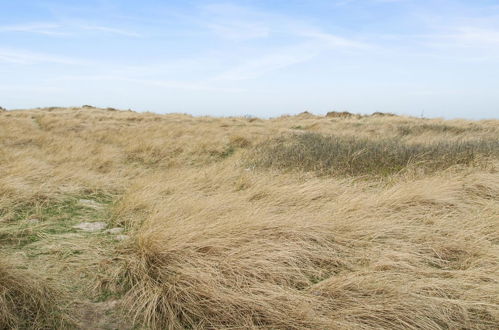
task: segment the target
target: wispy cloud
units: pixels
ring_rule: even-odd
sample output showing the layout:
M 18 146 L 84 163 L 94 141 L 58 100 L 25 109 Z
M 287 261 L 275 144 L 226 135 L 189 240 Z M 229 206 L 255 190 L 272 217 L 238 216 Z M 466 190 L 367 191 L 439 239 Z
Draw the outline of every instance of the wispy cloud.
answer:
M 68 35 L 68 33 L 61 30 L 62 25 L 53 23 L 26 23 L 24 24 L 10 25 L 4 26 L 0 26 L 0 32 L 25 32 L 45 35 L 56 36 Z
M 492 29 L 488 29 L 476 27 L 471 27 L 467 26 L 457 28 L 455 33 L 450 34 L 443 36 L 444 38 L 455 41 L 457 43 L 464 46 L 474 46 L 481 45 L 485 46 L 490 45 L 495 45 L 499 46 L 499 30 Z
M 71 22 L 49 23 L 30 22 L 26 23 L 12 25 L 0 26 L 0 32 L 7 32 L 30 33 L 51 36 L 75 36 L 79 34 L 83 31 L 94 31 L 130 37 L 140 37 L 141 35 L 137 32 L 122 28 L 95 24 L 85 23 L 87 22 L 77 23 Z
M 309 38 L 307 41 L 291 46 L 279 48 L 263 54 L 259 56 L 252 56 L 247 60 L 236 66 L 227 70 L 216 76 L 213 80 L 221 80 L 234 81 L 252 79 L 257 78 L 272 72 L 311 61 L 325 52 L 332 49 L 339 50 L 363 50 L 368 49 L 369 45 L 357 42 L 344 38 L 329 34 L 316 32 L 303 34 Z
M 79 65 L 83 65 L 88 64 L 90 62 L 79 59 L 63 56 L 58 55 L 34 52 L 27 50 L 10 49 L 6 49 L 0 48 L 0 62 L 3 62 L 17 64 L 27 64 L 50 63 L 58 64 Z
M 421 45 L 421 51 L 425 50 L 434 55 L 439 55 L 443 54 L 450 59 L 450 58 L 475 62 L 497 61 L 499 58 L 499 29 L 468 26 L 463 26 L 459 27 L 450 27 L 442 31 L 436 31 L 431 34 L 421 35 L 414 37 Z
M 252 56 L 250 59 L 242 61 L 242 63 L 226 70 L 212 79 L 215 81 L 234 81 L 252 79 L 257 78 L 268 73 L 295 65 L 306 62 L 311 60 L 319 54 L 319 49 L 312 44 L 308 43 L 304 43 L 302 44 L 279 49 L 257 56 Z
M 357 41 L 353 39 L 340 36 L 334 34 L 317 31 L 303 31 L 297 33 L 298 35 L 309 38 L 315 40 L 321 41 L 323 46 L 327 46 L 329 48 L 355 49 L 366 49 L 372 46 L 363 42 Z
M 235 92 L 243 91 L 241 88 L 231 87 L 222 87 L 212 86 L 206 83 L 198 83 L 177 81 L 161 80 L 142 79 L 130 78 L 123 78 L 123 80 L 136 83 L 153 86 L 160 87 L 168 88 L 189 90 L 208 91 Z
M 335 2 L 335 5 L 340 6 L 342 6 L 350 4 L 365 2 L 366 3 L 378 3 L 382 4 L 387 3 L 402 3 L 410 1 L 411 0 L 341 0 Z
M 106 33 L 119 35 L 131 37 L 139 37 L 142 35 L 136 32 L 124 29 L 105 26 L 95 25 L 78 25 L 79 28 L 84 30 L 93 31 L 97 31 Z
M 300 19 L 268 11 L 260 11 L 254 8 L 223 3 L 225 4 L 213 4 L 201 7 L 197 23 L 211 30 L 217 36 L 222 38 L 243 41 L 249 39 L 268 39 L 266 40 L 251 40 L 255 42 L 244 52 L 235 52 L 230 57 L 231 62 L 237 62 L 231 66 L 212 78 L 215 81 L 238 81 L 258 78 L 272 72 L 310 61 L 325 52 L 333 50 L 365 50 L 372 47 L 368 44 L 350 37 L 327 32 L 319 27 Z M 268 40 L 278 40 L 278 38 L 287 41 L 276 48 L 268 46 Z
M 206 91 L 229 92 L 238 92 L 244 89 L 233 87 L 223 87 L 215 86 L 211 83 L 207 82 L 195 82 L 174 80 L 158 79 L 150 79 L 119 75 L 109 74 L 103 74 L 101 75 L 85 75 L 61 76 L 50 79 L 51 82 L 62 81 L 107 81 L 115 83 L 129 83 L 167 89 L 192 90 L 193 91 Z
M 400 3 L 407 2 L 410 0 L 371 0 L 371 2 L 384 3 Z
M 227 22 L 211 23 L 207 23 L 206 26 L 208 28 L 213 32 L 222 37 L 229 39 L 238 40 L 242 40 L 258 38 L 264 38 L 270 36 L 270 29 L 266 26 L 260 23 L 256 23 L 236 21 L 225 21 Z
M 223 38 L 235 40 L 242 40 L 264 38 L 269 37 L 272 29 L 264 13 L 245 7 L 227 3 L 223 4 L 211 4 L 198 7 L 198 11 L 196 21 L 202 26 L 206 28 L 215 34 Z
M 64 88 L 60 86 L 44 86 L 36 85 L 16 84 L 18 85 L 12 84 L 0 84 L 0 91 L 4 92 L 15 93 L 59 93 L 64 91 Z

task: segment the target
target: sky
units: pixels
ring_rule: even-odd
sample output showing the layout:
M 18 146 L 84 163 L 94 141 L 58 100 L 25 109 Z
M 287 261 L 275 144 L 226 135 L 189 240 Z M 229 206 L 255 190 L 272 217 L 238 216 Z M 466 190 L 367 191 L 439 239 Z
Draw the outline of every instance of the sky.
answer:
M 178 112 L 196 115 L 272 117 L 308 111 L 320 115 L 332 110 L 366 114 L 378 111 L 414 116 L 476 119 L 499 118 L 499 0 L 248 0 L 232 1 L 84 0 L 0 0 L 0 106 L 10 109 L 57 106 L 89 105 L 165 113 Z

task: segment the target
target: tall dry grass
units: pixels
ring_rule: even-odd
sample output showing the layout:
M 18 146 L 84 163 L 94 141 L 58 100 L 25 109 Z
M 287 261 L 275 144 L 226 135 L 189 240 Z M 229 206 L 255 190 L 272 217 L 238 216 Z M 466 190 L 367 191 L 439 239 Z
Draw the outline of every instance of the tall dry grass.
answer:
M 124 310 L 134 324 L 156 329 L 206 328 L 359 329 L 496 329 L 499 325 L 498 247 L 499 229 L 498 121 L 431 120 L 394 116 L 330 118 L 311 115 L 285 116 L 268 120 L 249 118 L 215 118 L 114 111 L 89 108 L 45 109 L 0 113 L 0 225 L 22 220 L 19 213 L 27 205 L 43 205 L 74 195 L 100 194 L 114 198 L 112 221 L 127 228 L 132 237 L 116 250 L 116 259 L 122 262 L 112 285 L 121 288 Z
M 120 215 L 132 215 L 129 221 L 142 223 L 131 246 L 124 276 L 127 281 L 126 304 L 136 317 L 154 328 L 254 328 L 327 328 L 338 329 L 411 328 L 416 329 L 461 328 L 494 328 L 497 324 L 497 299 L 499 292 L 497 282 L 497 225 L 499 184 L 496 174 L 470 173 L 446 173 L 436 177 L 416 179 L 400 178 L 398 182 L 382 186 L 310 177 L 299 177 L 235 170 L 232 165 L 215 165 L 203 172 L 182 170 L 140 179 L 140 185 L 126 195 L 118 211 Z
M 9 262 L 5 260 L 0 260 L 0 329 L 58 329 L 72 327 L 72 320 L 65 311 L 65 304 L 60 292 L 49 285 L 43 279 L 32 273 L 27 271 L 18 269 L 13 262 Z

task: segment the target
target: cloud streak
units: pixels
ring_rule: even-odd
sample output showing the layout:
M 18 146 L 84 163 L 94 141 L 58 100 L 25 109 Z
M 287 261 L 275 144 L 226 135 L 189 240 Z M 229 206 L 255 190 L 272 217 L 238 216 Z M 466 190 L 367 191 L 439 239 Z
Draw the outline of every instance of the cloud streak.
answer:
M 253 59 L 245 61 L 241 64 L 234 67 L 218 75 L 213 78 L 214 81 L 235 81 L 253 79 L 260 77 L 268 73 L 294 65 L 312 60 L 318 54 L 316 50 L 306 45 L 299 47 L 295 47 L 294 49 L 282 50 L 273 53 L 269 53 Z
M 29 33 L 50 36 L 72 36 L 74 37 L 80 35 L 85 31 L 103 32 L 103 33 L 123 36 L 128 37 L 141 37 L 141 34 L 127 29 L 109 26 L 100 25 L 96 25 L 88 23 L 82 23 L 78 24 L 70 23 L 49 23 L 30 22 L 13 25 L 0 26 L 0 33 Z
M 91 63 L 89 61 L 63 56 L 51 54 L 30 51 L 26 50 L 12 49 L 0 48 L 0 62 L 15 64 L 30 65 L 44 63 L 60 64 L 69 65 L 86 65 Z
M 251 58 L 234 67 L 229 69 L 213 78 L 213 80 L 239 81 L 258 78 L 272 72 L 308 62 L 324 53 L 333 49 L 337 51 L 353 51 L 369 49 L 370 45 L 333 35 L 321 32 L 307 32 L 300 35 L 309 39 L 296 45 L 275 49 L 274 51 L 265 53 L 259 56 L 251 56 Z
M 61 31 L 61 25 L 53 23 L 24 23 L 26 24 L 10 25 L 4 26 L 0 26 L 0 32 L 20 32 L 40 34 L 44 35 L 53 36 L 61 36 L 68 35 L 68 33 Z
M 305 31 L 297 33 L 297 35 L 309 38 L 313 40 L 321 41 L 322 46 L 329 48 L 352 49 L 367 49 L 373 46 L 363 42 L 362 42 L 336 35 L 319 31 Z
M 120 75 L 110 74 L 102 74 L 100 75 L 91 75 L 61 76 L 50 80 L 50 82 L 73 81 L 100 81 L 98 82 L 106 81 L 114 83 L 112 84 L 125 83 L 131 83 L 137 85 L 142 85 L 152 87 L 158 87 L 164 89 L 175 89 L 182 90 L 201 91 L 224 92 L 239 92 L 244 90 L 236 87 L 218 87 L 206 81 L 201 81 L 195 82 L 174 80 L 158 79 L 151 79 Z
M 83 30 L 92 31 L 103 32 L 105 33 L 118 35 L 130 37 L 141 37 L 141 34 L 131 31 L 124 29 L 105 26 L 93 25 L 79 25 L 78 27 Z
M 467 26 L 457 28 L 455 33 L 444 36 L 444 38 L 450 40 L 455 41 L 456 44 L 464 46 L 488 46 L 492 45 L 499 46 L 499 30 L 489 29 L 474 27 Z
M 231 41 L 248 41 L 254 43 L 247 52 L 235 52 L 227 55 L 234 64 L 213 77 L 212 81 L 240 81 L 259 78 L 273 72 L 311 61 L 318 56 L 331 50 L 340 51 L 364 51 L 373 47 L 367 43 L 358 41 L 353 38 L 334 34 L 323 31 L 320 27 L 292 17 L 231 4 L 214 4 L 200 7 L 200 13 L 194 15 L 198 24 L 207 28 L 217 37 Z M 277 47 L 258 45 L 264 43 L 277 38 L 282 38 L 290 41 Z

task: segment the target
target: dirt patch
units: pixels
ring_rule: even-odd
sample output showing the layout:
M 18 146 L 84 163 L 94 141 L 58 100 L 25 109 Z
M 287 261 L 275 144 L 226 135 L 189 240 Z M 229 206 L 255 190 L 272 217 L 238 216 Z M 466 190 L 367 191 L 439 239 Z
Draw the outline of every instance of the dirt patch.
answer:
M 77 225 L 73 226 L 73 228 L 88 232 L 94 232 L 102 230 L 106 228 L 107 224 L 103 222 L 84 222 Z

